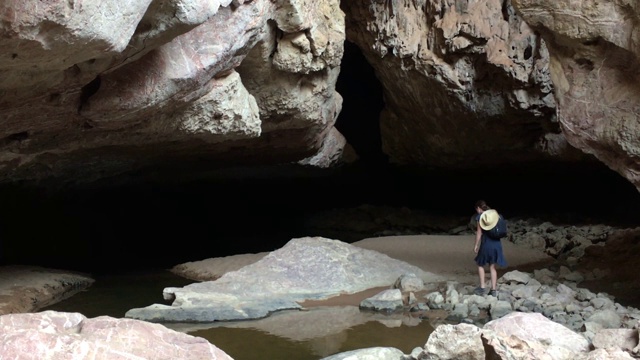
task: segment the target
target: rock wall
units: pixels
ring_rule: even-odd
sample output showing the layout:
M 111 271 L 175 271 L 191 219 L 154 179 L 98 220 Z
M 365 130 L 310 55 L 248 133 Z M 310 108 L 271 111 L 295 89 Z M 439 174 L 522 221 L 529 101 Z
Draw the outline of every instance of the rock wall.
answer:
M 564 140 L 556 119 L 556 105 L 550 73 L 548 51 L 544 41 L 522 19 L 506 1 L 403 0 L 399 1 L 377 1 L 366 7 L 356 2 L 343 2 L 347 18 L 347 38 L 358 45 L 374 68 L 384 88 L 385 108 L 380 118 L 384 150 L 394 161 L 405 164 L 420 164 L 447 168 L 490 165 L 536 159 L 571 159 L 582 158 Z
M 169 170 L 208 169 L 226 165 L 277 163 L 299 161 L 319 153 L 316 163 L 326 166 L 340 160 L 345 141 L 332 128 L 341 106 L 341 98 L 335 91 L 344 37 L 344 17 L 337 0 L 319 1 L 235 1 L 183 0 L 163 1 L 137 0 L 121 5 L 92 5 L 78 2 L 58 1 L 41 2 L 16 0 L 2 4 L 1 44 L 10 51 L 0 60 L 1 82 L 0 118 L 4 120 L 0 132 L 0 180 L 7 181 L 61 178 L 74 182 L 86 182 L 133 171 L 146 172 L 163 168 Z M 241 72 L 236 71 L 247 55 Z M 323 146 L 326 138 L 331 146 Z
M 627 0 L 599 1 L 584 1 L 577 3 L 573 1 L 513 0 L 514 5 L 525 21 L 539 31 L 550 51 L 551 75 L 556 88 L 558 103 L 558 119 L 566 139 L 575 147 L 594 156 L 640 188 L 640 140 L 638 136 L 640 107 L 639 62 L 640 47 L 639 6 L 636 2 Z
M 380 117 L 383 150 L 392 163 L 448 169 L 462 169 L 539 161 L 603 162 L 638 187 L 640 183 L 637 128 L 637 5 L 628 1 L 588 2 L 575 7 L 572 1 L 530 0 L 413 0 L 361 2 L 332 0 L 215 0 L 137 0 L 117 5 L 62 1 L 11 0 L 0 5 L 0 44 L 6 50 L 0 61 L 0 182 L 61 179 L 72 183 L 102 181 L 124 174 L 159 178 L 177 176 L 230 166 L 296 163 L 326 168 L 354 158 L 347 141 L 334 125 L 342 107 L 342 96 L 334 90 L 341 68 L 345 38 L 359 46 L 384 89 L 384 108 Z

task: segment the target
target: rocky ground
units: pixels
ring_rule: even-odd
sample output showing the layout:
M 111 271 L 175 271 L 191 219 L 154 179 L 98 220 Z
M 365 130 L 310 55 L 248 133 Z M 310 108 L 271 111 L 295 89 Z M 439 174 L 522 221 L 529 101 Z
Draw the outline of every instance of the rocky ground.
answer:
M 640 253 L 640 228 L 620 229 L 604 224 L 597 224 L 577 226 L 533 219 L 512 219 L 509 224 L 510 234 L 508 242 L 537 250 L 550 256 L 554 266 L 565 266 L 586 273 L 596 273 L 600 276 L 585 279 L 581 285 L 596 291 L 603 291 L 613 295 L 620 301 L 631 306 L 640 307 L 640 277 L 636 276 L 637 268 L 637 258 L 634 254 Z M 307 226 L 324 236 L 351 242 L 365 238 L 389 237 L 396 235 L 472 235 L 467 219 L 435 216 L 411 209 L 364 205 L 356 208 L 338 209 L 321 214 L 308 220 Z M 9 266 L 0 268 L 0 314 L 33 311 L 69 297 L 91 285 L 93 280 L 86 275 L 60 270 Z M 236 270 L 261 258 L 267 253 L 258 253 L 208 259 L 201 262 L 178 264 L 171 270 L 175 273 L 197 281 L 214 279 L 231 270 Z M 534 270 L 539 264 L 528 264 L 518 261 L 518 269 L 523 271 Z M 474 265 L 465 269 L 465 281 L 473 281 Z M 466 248 L 448 248 L 449 253 L 463 252 L 459 261 L 464 261 Z M 443 259 L 442 254 L 436 253 L 435 260 Z M 425 249 L 420 254 L 428 254 L 429 250 Z
M 0 314 L 25 313 L 33 312 L 68 298 L 88 288 L 94 283 L 94 279 L 85 274 L 62 270 L 29 266 L 1 266 L 0 271 Z
M 363 209 L 349 210 L 361 213 L 352 233 L 368 232 L 379 227 L 384 229 L 377 236 L 355 242 L 354 245 L 377 250 L 431 272 L 444 274 L 449 284 L 439 281 L 439 285 L 446 285 L 443 289 L 428 288 L 416 294 L 433 309 L 458 316 L 458 321 L 465 321 L 465 317 L 492 317 L 487 308 L 498 309 L 507 302 L 514 306 L 545 311 L 562 323 L 568 324 L 577 319 L 572 315 L 552 314 L 554 304 L 550 302 L 531 303 L 515 300 L 514 295 L 529 290 L 532 284 L 561 291 L 557 296 L 570 296 L 580 303 L 576 309 L 584 320 L 594 315 L 588 304 L 611 305 L 624 313 L 625 307 L 638 309 L 640 302 L 640 281 L 635 274 L 637 267 L 635 260 L 640 249 L 640 228 L 621 229 L 604 224 L 596 224 L 579 226 L 559 224 L 533 219 L 511 219 L 509 238 L 503 240 L 510 266 L 501 270 L 501 293 L 496 299 L 476 299 L 471 292 L 476 281 L 472 250 L 473 234 L 467 223 L 436 221 L 437 225 L 425 224 L 425 218 L 407 209 L 399 209 L 395 212 L 370 207 Z M 21 267 L 2 267 L 0 271 L 0 314 L 32 312 L 68 297 L 90 286 L 93 280 L 84 275 L 49 269 Z M 267 253 L 239 255 L 177 265 L 173 271 L 186 277 L 201 280 L 215 279 L 232 270 L 236 270 L 263 258 Z M 334 305 L 356 305 L 380 292 L 380 287 L 354 294 L 338 296 L 328 300 L 303 302 L 303 307 Z M 343 230 L 349 230 L 350 224 L 339 211 L 315 223 L 320 227 L 340 222 Z M 455 293 L 458 299 L 472 305 L 466 307 L 437 299 L 436 292 L 445 293 L 448 297 Z M 623 320 L 628 327 L 636 319 L 625 315 Z M 430 315 L 438 314 L 440 321 L 444 315 L 433 310 Z M 435 230 L 441 235 L 426 235 Z M 576 282 L 584 290 L 576 289 Z M 529 272 L 530 276 L 521 274 Z
M 597 274 L 585 279 L 581 285 L 594 291 L 605 292 L 613 295 L 620 301 L 630 306 L 640 308 L 640 279 L 637 275 L 637 254 L 640 254 L 640 227 L 622 228 L 595 220 L 577 222 L 566 220 L 580 218 L 568 215 L 561 218 L 519 218 L 509 219 L 509 237 L 503 241 L 537 250 L 551 257 L 554 269 L 563 266 L 588 274 Z M 322 213 L 308 220 L 308 226 L 324 234 L 339 236 L 340 239 L 362 239 L 373 235 L 377 237 L 399 235 L 421 235 L 428 234 L 451 235 L 473 234 L 472 216 L 465 218 L 458 218 L 447 216 L 435 216 L 429 213 L 404 207 L 399 208 L 365 205 L 353 208 L 337 209 Z M 518 269 L 524 271 L 532 271 L 540 266 L 534 262 L 533 264 L 519 264 Z

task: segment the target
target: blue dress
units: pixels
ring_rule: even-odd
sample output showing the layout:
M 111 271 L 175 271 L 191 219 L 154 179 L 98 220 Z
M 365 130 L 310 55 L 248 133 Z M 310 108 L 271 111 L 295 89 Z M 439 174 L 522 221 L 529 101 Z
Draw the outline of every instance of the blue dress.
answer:
M 495 240 L 488 237 L 483 231 L 482 233 L 480 247 L 478 252 L 474 260 L 478 266 L 483 266 L 489 264 L 496 264 L 502 267 L 506 267 L 507 265 L 506 259 L 504 257 L 502 246 L 500 240 Z M 476 221 L 479 221 L 480 216 L 479 213 L 476 217 Z

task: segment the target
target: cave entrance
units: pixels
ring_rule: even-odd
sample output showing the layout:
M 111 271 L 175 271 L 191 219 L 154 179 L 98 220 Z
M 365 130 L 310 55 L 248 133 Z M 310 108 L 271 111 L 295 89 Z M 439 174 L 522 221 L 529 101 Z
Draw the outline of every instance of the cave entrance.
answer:
M 367 61 L 360 49 L 353 42 L 345 41 L 340 74 L 337 81 L 336 89 L 343 98 L 343 105 L 335 126 L 345 137 L 348 142 L 359 156 L 359 161 L 365 164 L 372 165 L 386 164 L 387 156 L 383 154 L 379 122 L 380 114 L 384 106 L 383 93 L 383 88 L 376 76 L 373 68 Z

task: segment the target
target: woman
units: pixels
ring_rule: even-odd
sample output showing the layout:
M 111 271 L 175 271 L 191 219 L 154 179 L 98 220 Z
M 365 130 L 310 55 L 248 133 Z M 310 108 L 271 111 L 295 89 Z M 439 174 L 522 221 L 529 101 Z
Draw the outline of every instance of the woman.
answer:
M 480 286 L 473 292 L 478 295 L 484 295 L 485 291 L 485 265 L 489 265 L 491 283 L 490 296 L 496 296 L 497 282 L 497 274 L 496 265 L 504 267 L 508 265 L 504 257 L 501 242 L 502 241 L 492 239 L 484 232 L 493 228 L 497 223 L 500 216 L 498 212 L 490 208 L 484 200 L 479 200 L 475 204 L 477 225 L 474 250 L 476 254 L 475 261 L 478 267 Z

